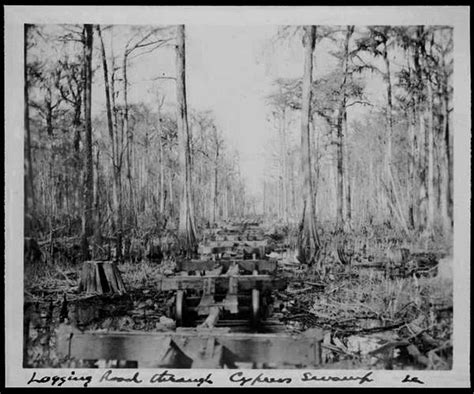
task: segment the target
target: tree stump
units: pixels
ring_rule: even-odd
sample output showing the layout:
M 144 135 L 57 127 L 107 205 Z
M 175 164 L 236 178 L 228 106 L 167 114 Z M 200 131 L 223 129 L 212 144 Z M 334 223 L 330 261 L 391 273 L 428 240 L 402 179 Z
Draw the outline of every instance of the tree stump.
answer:
M 117 268 L 115 263 L 110 261 L 85 261 L 83 264 L 79 286 L 79 292 L 102 294 L 108 294 L 112 293 L 125 294 L 126 290 L 119 271 Z

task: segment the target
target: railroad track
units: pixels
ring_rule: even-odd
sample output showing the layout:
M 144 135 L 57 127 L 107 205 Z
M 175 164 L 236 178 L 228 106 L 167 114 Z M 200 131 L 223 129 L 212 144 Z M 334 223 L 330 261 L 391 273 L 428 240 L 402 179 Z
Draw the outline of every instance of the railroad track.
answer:
M 218 229 L 209 229 L 205 234 L 205 239 L 210 235 L 215 237 L 199 245 L 200 259 L 178 261 L 173 275 L 162 278 L 158 285 L 162 291 L 168 291 L 174 294 L 172 315 L 177 327 L 175 331 L 159 333 L 119 332 L 100 333 L 94 332 L 79 332 L 71 327 L 62 327 L 58 336 L 58 353 L 79 359 L 132 360 L 140 367 L 195 368 L 236 368 L 243 365 L 255 368 L 264 365 L 277 368 L 314 367 L 321 363 L 322 332 L 315 329 L 299 334 L 288 333 L 284 324 L 271 316 L 272 293 L 287 288 L 287 279 L 280 275 L 277 261 L 266 259 L 264 234 L 258 223 L 252 222 L 228 223 Z

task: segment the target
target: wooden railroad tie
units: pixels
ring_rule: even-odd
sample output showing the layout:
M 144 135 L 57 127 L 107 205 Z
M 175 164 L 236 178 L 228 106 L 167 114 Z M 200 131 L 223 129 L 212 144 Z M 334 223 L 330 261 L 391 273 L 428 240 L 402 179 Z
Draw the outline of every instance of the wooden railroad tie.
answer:
M 157 333 L 117 332 L 100 333 L 94 332 L 82 332 L 62 323 L 57 332 L 57 352 L 59 357 L 73 358 L 79 360 L 121 360 L 136 361 L 139 368 L 192 368 L 220 368 L 224 367 L 235 368 L 238 362 L 258 364 L 265 363 L 272 363 L 282 367 L 300 366 L 315 367 L 321 364 L 321 343 L 324 335 L 321 330 L 315 329 L 298 335 L 231 333 L 218 328 L 204 330 L 187 329 L 176 332 Z
M 203 285 L 203 280 L 211 280 L 215 287 L 216 291 L 223 293 L 227 292 L 229 289 L 229 278 L 232 277 L 236 278 L 238 291 L 247 291 L 257 289 L 261 291 L 284 290 L 287 285 L 287 278 L 283 278 L 262 274 L 256 275 L 243 275 L 227 276 L 217 275 L 195 276 L 185 276 L 163 277 L 158 283 L 158 289 L 162 291 L 191 290 L 201 290 Z
M 195 272 L 208 271 L 213 269 L 221 265 L 224 273 L 228 272 L 231 267 L 237 265 L 238 269 L 247 272 L 252 272 L 256 269 L 259 273 L 266 274 L 271 274 L 276 273 L 278 266 L 277 260 L 220 260 L 216 261 L 212 260 L 183 260 L 181 261 L 177 261 L 176 266 L 177 271 Z

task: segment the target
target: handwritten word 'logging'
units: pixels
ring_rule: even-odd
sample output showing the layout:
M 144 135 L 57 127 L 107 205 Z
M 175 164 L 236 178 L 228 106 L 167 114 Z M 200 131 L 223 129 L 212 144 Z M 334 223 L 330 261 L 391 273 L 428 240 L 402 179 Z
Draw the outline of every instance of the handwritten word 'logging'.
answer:
M 49 384 L 52 386 L 56 386 L 61 387 L 64 383 L 73 381 L 77 382 L 78 381 L 83 382 L 84 387 L 88 387 L 92 380 L 92 376 L 89 375 L 85 376 L 76 376 L 75 371 L 71 371 L 69 376 L 61 376 L 57 375 L 51 376 L 46 375 L 38 378 L 35 371 L 27 383 L 29 385 L 35 383 Z

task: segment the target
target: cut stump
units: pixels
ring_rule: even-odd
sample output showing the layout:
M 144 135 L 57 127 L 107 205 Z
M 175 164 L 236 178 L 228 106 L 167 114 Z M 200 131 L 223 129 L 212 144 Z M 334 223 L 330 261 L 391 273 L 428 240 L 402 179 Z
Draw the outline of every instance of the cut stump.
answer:
M 82 268 L 81 277 L 78 290 L 85 293 L 108 294 L 112 294 L 116 293 L 121 294 L 125 294 L 126 292 L 125 286 L 115 263 L 110 261 L 85 261 Z

